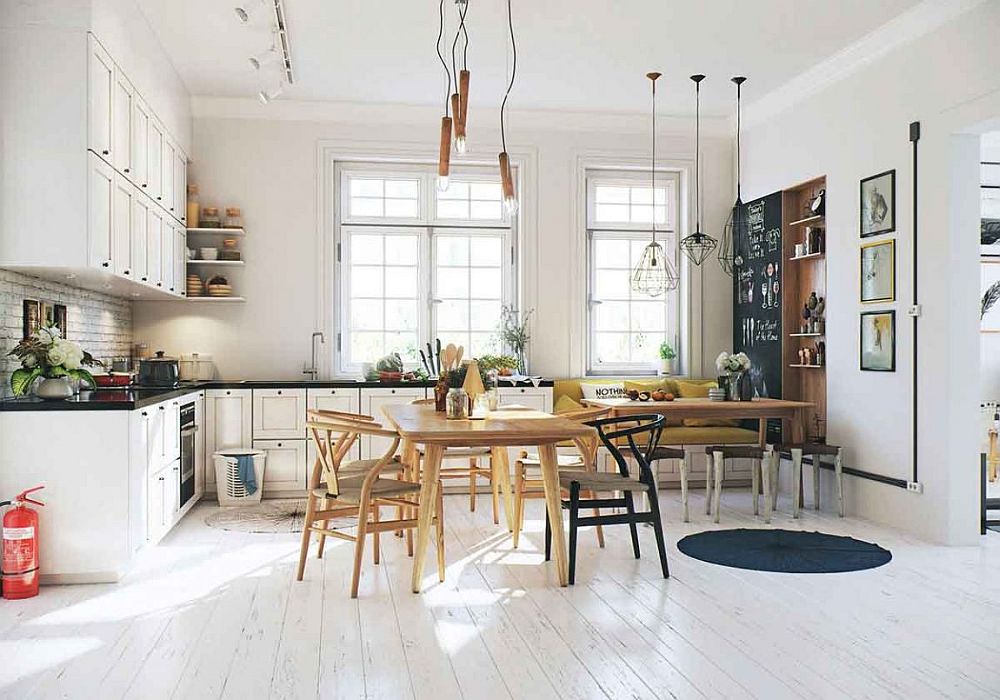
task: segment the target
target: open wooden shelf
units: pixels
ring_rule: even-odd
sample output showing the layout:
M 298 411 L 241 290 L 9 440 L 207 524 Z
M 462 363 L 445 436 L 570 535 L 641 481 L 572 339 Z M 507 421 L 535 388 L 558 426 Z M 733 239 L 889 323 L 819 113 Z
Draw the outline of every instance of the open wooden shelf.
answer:
M 816 222 L 823 220 L 826 217 L 823 215 L 813 215 L 808 217 L 788 222 L 787 226 L 794 226 Z
M 790 364 L 789 367 L 792 368 L 801 368 L 820 369 L 824 369 L 825 365 L 801 364 Z
M 822 337 L 826 334 L 822 333 L 790 333 L 789 336 L 792 337 Z
M 205 228 L 187 228 L 186 230 L 188 234 L 204 235 L 216 235 L 234 237 L 241 237 L 245 236 L 245 229 L 241 228 Z
M 804 260 L 820 259 L 825 257 L 825 252 L 818 252 L 805 255 L 797 256 L 792 256 L 788 258 L 788 262 Z
M 220 297 L 202 296 L 196 297 L 188 297 L 187 300 L 192 302 L 231 303 L 241 303 L 246 301 L 245 297 L 237 296 Z
M 186 262 L 190 265 L 215 266 L 238 267 L 244 266 L 245 262 L 242 260 L 237 261 L 221 260 L 208 260 L 190 259 Z

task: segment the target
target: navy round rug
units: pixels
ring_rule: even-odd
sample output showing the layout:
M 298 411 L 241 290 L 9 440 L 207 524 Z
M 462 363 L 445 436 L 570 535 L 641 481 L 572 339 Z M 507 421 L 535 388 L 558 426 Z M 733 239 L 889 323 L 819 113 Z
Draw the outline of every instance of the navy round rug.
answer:
M 851 538 L 815 532 L 793 531 L 778 529 L 734 529 L 702 532 L 685 537 L 678 542 L 678 549 L 686 555 L 707 562 L 730 567 L 761 571 L 796 573 L 831 573 L 857 571 L 879 567 L 889 562 L 893 556 L 889 551 L 875 544 Z

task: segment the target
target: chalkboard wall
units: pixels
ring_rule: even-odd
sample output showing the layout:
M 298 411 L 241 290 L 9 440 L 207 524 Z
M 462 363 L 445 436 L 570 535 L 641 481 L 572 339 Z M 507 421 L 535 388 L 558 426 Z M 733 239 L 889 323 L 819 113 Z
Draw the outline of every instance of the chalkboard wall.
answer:
M 742 264 L 734 267 L 733 347 L 735 352 L 745 352 L 752 361 L 751 375 L 757 396 L 781 398 L 782 350 L 781 278 L 782 252 L 782 195 L 780 191 L 742 205 L 749 226 L 747 240 L 741 251 Z

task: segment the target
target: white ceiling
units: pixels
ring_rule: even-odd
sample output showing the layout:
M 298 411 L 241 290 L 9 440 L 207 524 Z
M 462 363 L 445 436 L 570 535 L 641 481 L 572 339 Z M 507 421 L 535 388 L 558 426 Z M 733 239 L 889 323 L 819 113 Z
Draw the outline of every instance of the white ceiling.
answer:
M 844 48 L 914 5 L 914 0 L 513 0 L 514 29 L 518 45 L 518 76 L 508 105 L 512 109 L 553 109 L 606 112 L 636 112 L 648 110 L 648 70 L 663 72 L 658 88 L 659 108 L 664 114 L 693 114 L 693 87 L 687 77 L 694 72 L 708 75 L 702 90 L 703 115 L 728 116 L 733 111 L 734 89 L 728 78 L 739 73 L 749 76 L 744 93 L 747 104 Z M 434 49 L 438 28 L 437 0 L 284 0 L 296 83 L 284 96 L 299 100 L 436 105 L 444 96 L 444 74 Z M 137 0 L 193 96 L 253 96 L 261 87 L 261 79 L 249 66 L 246 58 L 270 45 L 267 24 L 259 18 L 246 27 L 237 22 L 233 8 L 243 0 Z M 469 0 L 467 23 L 470 39 L 471 101 L 498 106 L 507 80 L 508 60 L 505 0 Z M 452 39 L 456 21 L 455 0 L 445 0 L 446 15 Z

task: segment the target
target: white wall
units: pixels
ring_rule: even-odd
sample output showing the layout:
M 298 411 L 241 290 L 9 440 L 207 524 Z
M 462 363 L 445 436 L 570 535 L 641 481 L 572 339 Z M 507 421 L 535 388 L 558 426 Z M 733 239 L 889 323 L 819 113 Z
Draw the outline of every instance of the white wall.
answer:
M 203 203 L 242 206 L 248 234 L 243 245 L 247 266 L 241 274 L 247 304 L 225 305 L 161 302 L 136 303 L 134 336 L 172 354 L 195 350 L 213 354 L 222 377 L 297 378 L 310 353 L 310 334 L 321 324 L 316 240 L 319 234 L 317 157 L 320 141 L 332 140 L 362 150 L 369 143 L 375 153 L 393 142 L 427 145 L 429 155 L 436 147 L 439 116 L 433 110 L 359 108 L 350 114 L 309 105 L 294 107 L 275 103 L 265 109 L 219 100 L 203 104 L 204 116 L 195 116 L 192 181 L 199 184 Z M 525 306 L 538 309 L 530 351 L 532 371 L 557 378 L 582 372 L 582 332 L 579 321 L 584 302 L 582 266 L 584 231 L 578 227 L 578 164 L 591 158 L 648 159 L 647 120 L 593 115 L 535 116 L 511 119 L 510 150 L 534 155 L 534 189 L 525 194 L 525 206 L 534 209 L 534 229 L 525 240 Z M 731 342 L 731 283 L 713 258 L 707 263 L 704 283 L 706 303 L 705 336 L 702 343 L 700 317 L 695 315 L 691 372 L 700 373 L 701 354 L 707 359 L 706 372 L 713 373 L 714 356 Z M 705 214 L 706 230 L 720 234 L 733 199 L 731 138 L 703 138 Z M 499 147 L 498 132 L 478 125 L 496 123 L 491 115 L 470 113 L 471 155 L 494 164 Z M 693 126 L 685 122 L 682 133 L 661 134 L 658 150 L 662 165 L 674 159 L 690 167 L 693 162 Z M 700 310 L 701 279 L 694 279 L 693 309 Z M 313 110 L 308 121 L 298 119 L 305 110 Z M 725 124 L 710 127 L 724 132 Z M 563 126 L 557 130 L 539 123 Z
M 979 374 L 978 297 L 978 137 L 971 133 L 985 130 L 987 120 L 1000 117 L 1000 3 L 988 2 L 873 61 L 841 80 L 748 128 L 744 140 L 744 193 L 747 200 L 822 174 L 828 177 L 827 233 L 828 297 L 827 324 L 829 440 L 845 446 L 847 465 L 899 478 L 910 478 L 911 452 L 910 408 L 913 334 L 907 313 L 912 287 L 911 145 L 908 141 L 908 123 L 921 121 L 919 188 L 920 300 L 923 307 L 919 339 L 919 479 L 925 488 L 922 495 L 850 477 L 847 498 L 851 512 L 899 526 L 926 537 L 953 543 L 974 543 L 978 533 L 978 426 Z M 897 372 L 891 373 L 860 372 L 858 366 L 859 281 L 858 180 L 893 167 L 897 170 L 897 302 L 873 307 L 897 309 Z

